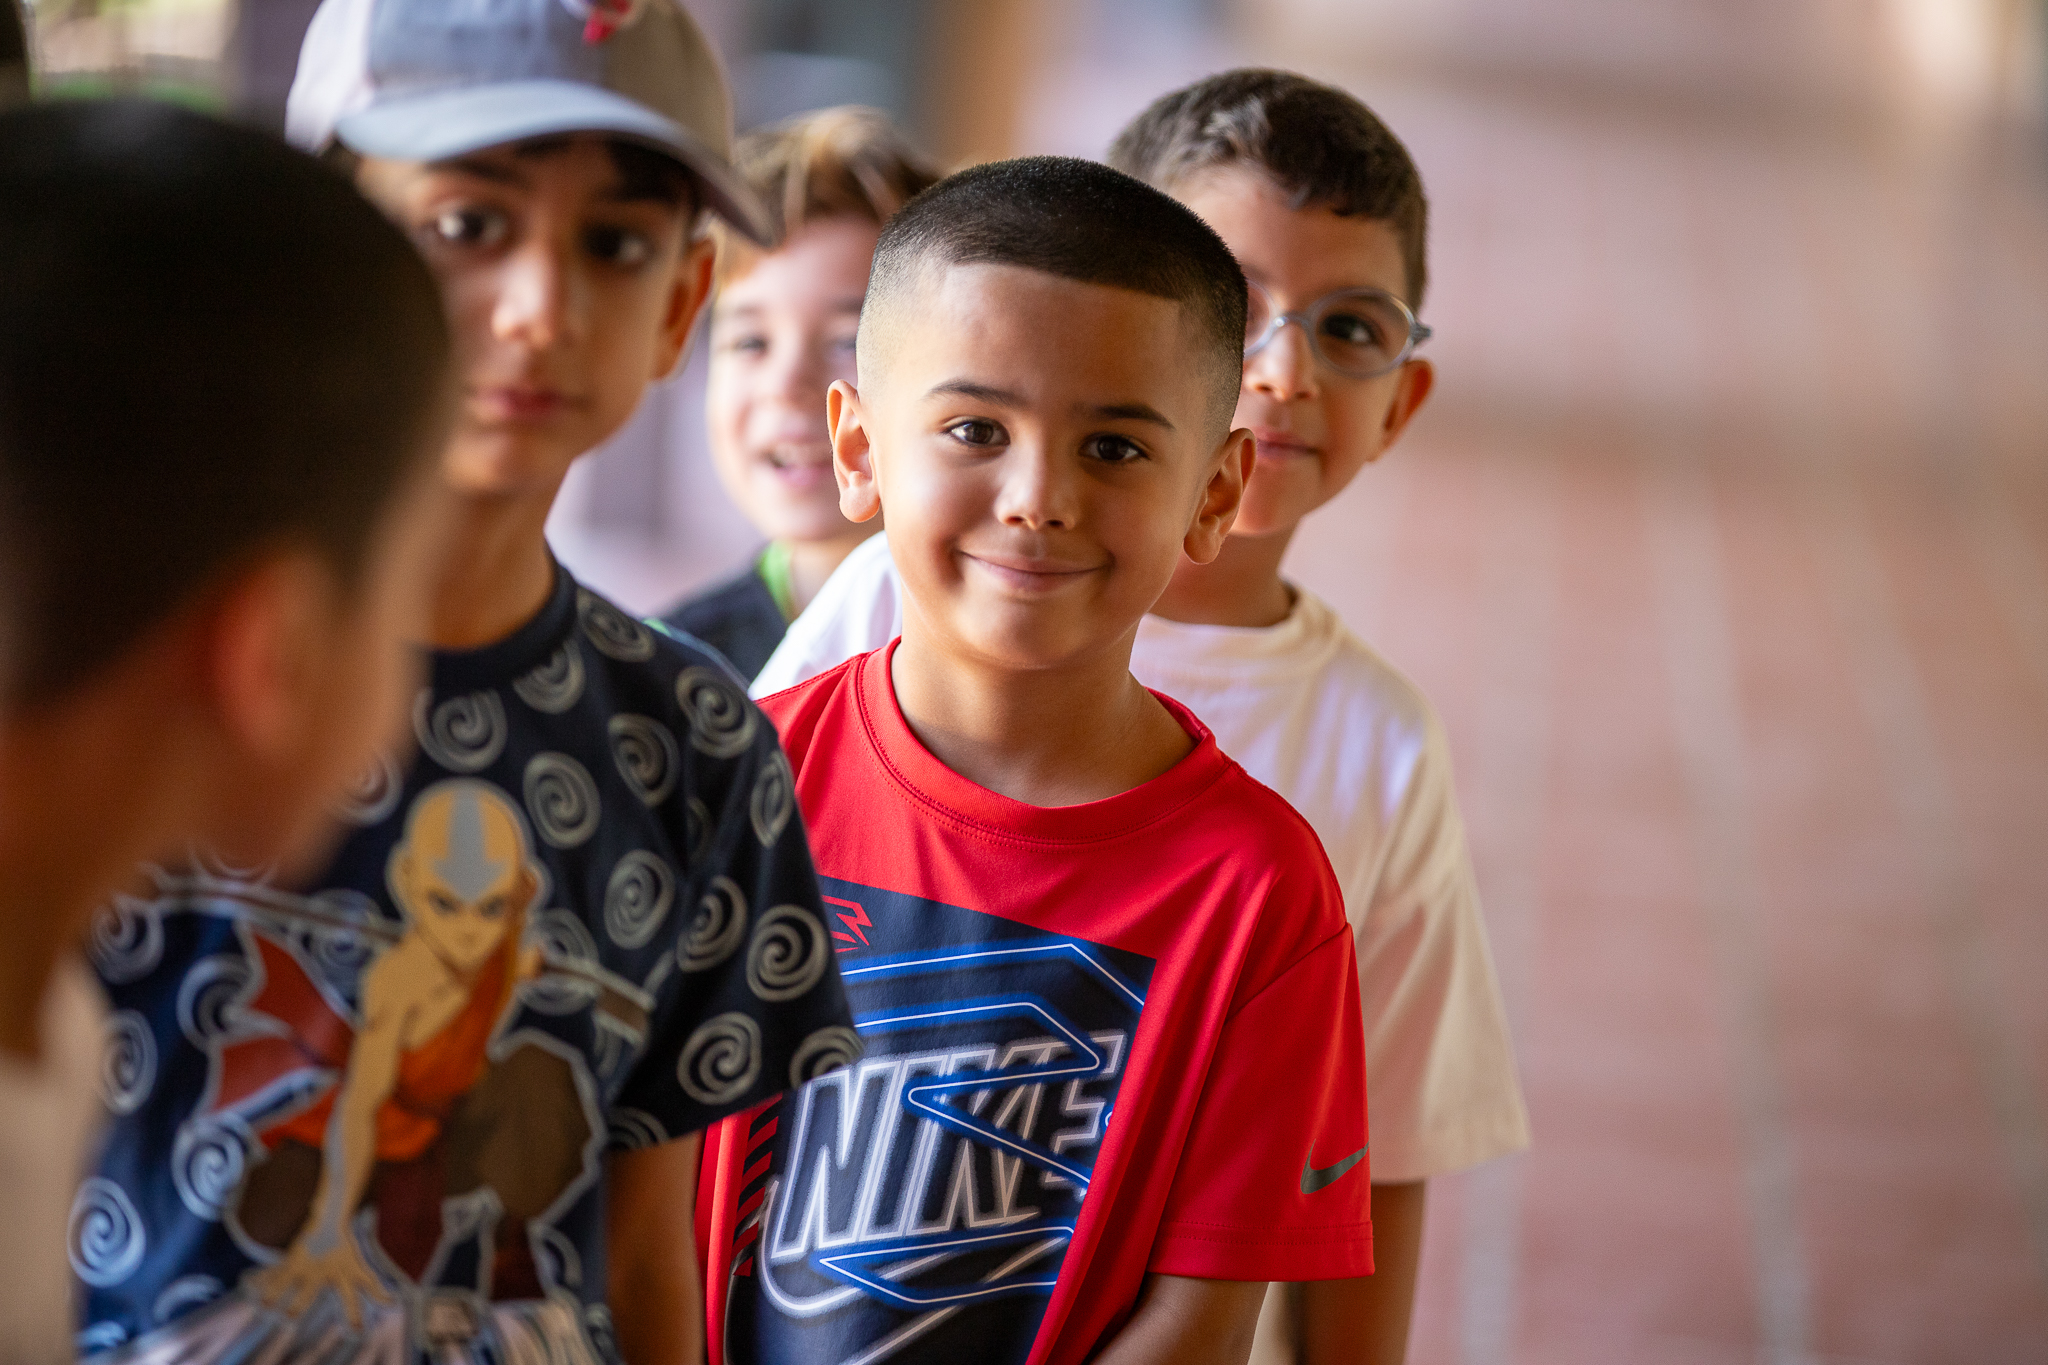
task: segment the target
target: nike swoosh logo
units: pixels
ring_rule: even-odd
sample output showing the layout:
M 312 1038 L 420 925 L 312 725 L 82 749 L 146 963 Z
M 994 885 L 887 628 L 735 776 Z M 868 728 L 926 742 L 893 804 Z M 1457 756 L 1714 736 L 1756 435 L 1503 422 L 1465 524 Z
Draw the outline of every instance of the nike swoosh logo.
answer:
M 1302 1194 L 1312 1194 L 1333 1184 L 1366 1158 L 1369 1149 L 1369 1145 L 1324 1168 L 1315 1168 L 1312 1163 L 1312 1156 L 1305 1159 L 1300 1182 Z

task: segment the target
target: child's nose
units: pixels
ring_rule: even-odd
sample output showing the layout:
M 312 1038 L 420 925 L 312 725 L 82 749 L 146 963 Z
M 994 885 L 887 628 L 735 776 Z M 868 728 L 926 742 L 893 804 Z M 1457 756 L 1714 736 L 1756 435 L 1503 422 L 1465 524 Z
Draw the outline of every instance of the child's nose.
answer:
M 771 358 L 768 374 L 768 389 L 773 396 L 794 404 L 818 408 L 822 420 L 823 394 L 830 385 L 817 350 L 809 346 L 787 346 Z
M 1246 360 L 1244 380 L 1247 387 L 1279 401 L 1296 401 L 1314 397 L 1317 391 L 1316 360 L 1310 338 L 1304 326 L 1293 320 L 1280 326 L 1264 346 Z
M 492 317 L 493 330 L 500 340 L 516 341 L 536 349 L 547 349 L 580 336 L 584 289 L 569 252 L 552 248 L 548 243 L 534 243 L 507 256 Z
M 1019 445 L 1013 448 L 1003 462 L 1003 475 L 996 508 L 998 518 L 1008 525 L 1031 530 L 1070 529 L 1078 522 L 1075 482 L 1065 462 L 1055 458 L 1042 447 Z

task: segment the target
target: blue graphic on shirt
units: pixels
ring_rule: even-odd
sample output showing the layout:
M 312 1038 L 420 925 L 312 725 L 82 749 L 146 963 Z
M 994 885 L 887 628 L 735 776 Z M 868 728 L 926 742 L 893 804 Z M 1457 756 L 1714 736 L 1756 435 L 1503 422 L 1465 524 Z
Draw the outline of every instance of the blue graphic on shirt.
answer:
M 1150 958 L 960 907 L 822 878 L 841 953 L 841 971 L 867 1051 L 862 1063 L 813 1082 L 754 1118 L 747 1169 L 767 1150 L 773 1159 L 740 1193 L 741 1206 L 759 1204 L 738 1231 L 730 1290 L 727 1355 L 734 1362 L 940 1361 L 1021 1362 L 1030 1350 L 1061 1268 L 1111 1118 L 1154 966 Z

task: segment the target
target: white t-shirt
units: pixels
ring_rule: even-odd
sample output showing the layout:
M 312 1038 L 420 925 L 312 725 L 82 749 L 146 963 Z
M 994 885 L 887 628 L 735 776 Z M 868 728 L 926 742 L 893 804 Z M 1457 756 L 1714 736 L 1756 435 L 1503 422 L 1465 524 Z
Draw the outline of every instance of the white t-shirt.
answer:
M 73 1236 L 94 1237 L 100 1230 L 87 1226 L 70 1229 L 72 1207 L 103 1112 L 98 1083 L 102 1063 L 104 1000 L 83 964 L 66 959 L 52 978 L 42 1002 L 43 1055 L 34 1066 L 0 1052 L 0 1208 L 6 1209 L 8 1235 L 0 1240 L 0 1357 L 9 1365 L 38 1365 L 75 1359 L 75 1285 L 67 1253 Z M 109 1053 L 108 1065 L 120 1065 L 119 1057 Z
M 1131 667 L 1139 681 L 1182 702 L 1212 729 L 1222 750 L 1289 801 L 1315 827 L 1343 889 L 1357 947 L 1366 1033 L 1373 1180 L 1402 1183 L 1460 1170 L 1527 1146 L 1528 1127 L 1455 796 L 1445 732 L 1419 690 L 1348 631 L 1327 603 L 1299 588 L 1288 619 L 1268 629 L 1187 625 L 1148 615 L 1139 627 Z M 753 685 L 756 698 L 781 690 L 887 642 L 901 631 L 900 599 L 885 535 L 858 546 L 796 621 Z

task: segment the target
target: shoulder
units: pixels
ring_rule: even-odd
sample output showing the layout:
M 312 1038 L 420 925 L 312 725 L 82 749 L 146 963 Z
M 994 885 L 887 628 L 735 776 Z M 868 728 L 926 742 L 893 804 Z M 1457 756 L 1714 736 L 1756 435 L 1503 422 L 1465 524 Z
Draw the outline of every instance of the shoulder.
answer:
M 681 601 L 660 615 L 663 624 L 681 633 L 712 639 L 736 623 L 749 623 L 772 616 L 779 628 L 781 620 L 773 595 L 755 570 L 750 567 Z
M 885 532 L 870 537 L 852 550 L 828 581 L 828 587 L 836 582 L 839 590 L 853 600 L 866 600 L 876 594 L 894 595 L 896 590 L 895 570 Z
M 1341 623 L 1321 600 L 1308 595 L 1305 603 L 1326 616 L 1326 650 L 1308 685 L 1308 705 L 1317 746 L 1332 755 L 1341 785 L 1347 790 L 1371 794 L 1369 803 L 1380 810 L 1379 821 L 1390 820 L 1399 809 L 1410 804 L 1417 786 L 1449 784 L 1450 751 L 1446 732 L 1430 700 L 1415 682 Z
M 604 726 L 609 751 L 620 773 L 648 806 L 660 806 L 680 778 L 684 785 L 699 788 L 719 786 L 722 772 L 747 770 L 770 758 L 775 747 L 775 732 L 746 695 L 744 683 L 725 658 L 700 640 L 648 626 L 589 589 L 579 589 L 577 601 L 579 652 L 590 658 L 583 713 Z
M 1342 891 L 1317 832 L 1288 802 L 1233 763 L 1188 822 L 1205 844 L 1228 849 L 1233 916 L 1251 915 L 1240 982 L 1240 996 L 1254 994 L 1333 938 L 1350 935 Z
M 408 983 L 417 976 L 422 965 L 421 956 L 428 951 L 417 938 L 405 937 L 376 958 L 364 971 L 360 979 L 361 1011 L 365 1028 L 388 1018 L 394 1007 L 402 1003 L 401 996 Z
M 874 535 L 857 546 L 827 580 L 809 606 L 799 614 L 755 682 L 755 695 L 768 695 L 816 675 L 852 657 L 884 646 L 900 632 L 901 616 L 897 579 L 885 534 Z
M 1321 937 L 1344 923 L 1341 893 L 1320 837 L 1306 818 L 1288 801 L 1225 754 L 1223 771 L 1193 807 L 1175 819 L 1204 846 L 1224 850 L 1241 893 L 1266 904 L 1268 916 L 1297 923 L 1301 930 Z
M 792 636 L 814 635 L 822 639 L 855 638 L 896 619 L 899 592 L 895 568 L 885 534 L 873 535 L 855 547 L 826 580 L 811 603 L 792 625 Z
M 1209 808 L 1203 820 L 1206 837 L 1228 838 L 1243 854 L 1264 863 L 1281 875 L 1306 868 L 1328 870 L 1321 840 L 1307 819 L 1285 798 L 1226 756 L 1227 769 L 1205 800 Z
M 760 671 L 783 638 L 788 626 L 774 597 L 757 573 L 750 569 L 671 608 L 659 621 L 662 628 L 711 646 L 730 663 L 743 678 L 750 678 Z
M 793 766 L 800 771 L 813 748 L 835 728 L 830 722 L 857 711 L 860 668 L 864 655 L 856 655 L 831 668 L 761 699 L 758 705 L 776 729 Z
M 1433 707 L 1419 686 L 1349 629 L 1321 599 L 1303 590 L 1302 610 L 1311 613 L 1327 646 L 1312 684 L 1319 695 L 1353 723 L 1420 740 L 1436 723 Z
M 712 669 L 737 682 L 730 663 L 692 630 L 673 621 L 703 599 L 694 599 L 655 625 L 638 619 L 595 591 L 579 586 L 576 594 L 577 634 L 581 644 L 596 652 L 598 670 L 627 685 L 667 687 L 676 678 L 692 669 Z

